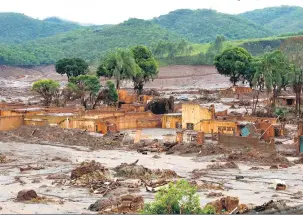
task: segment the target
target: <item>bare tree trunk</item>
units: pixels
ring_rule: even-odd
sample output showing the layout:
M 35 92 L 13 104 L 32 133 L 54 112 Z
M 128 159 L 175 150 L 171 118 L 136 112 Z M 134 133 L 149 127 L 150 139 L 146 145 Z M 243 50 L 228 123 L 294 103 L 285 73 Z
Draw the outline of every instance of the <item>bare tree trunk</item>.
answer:
M 255 97 L 254 95 L 253 102 L 253 107 L 252 114 L 255 115 L 256 114 L 256 110 L 258 102 L 259 96 L 260 91 L 257 91 L 257 95 Z M 256 97 L 256 101 L 255 99 Z
M 120 80 L 118 77 L 116 81 L 116 86 L 118 97 L 116 105 L 117 110 L 119 108 L 120 98 L 119 94 L 120 86 Z

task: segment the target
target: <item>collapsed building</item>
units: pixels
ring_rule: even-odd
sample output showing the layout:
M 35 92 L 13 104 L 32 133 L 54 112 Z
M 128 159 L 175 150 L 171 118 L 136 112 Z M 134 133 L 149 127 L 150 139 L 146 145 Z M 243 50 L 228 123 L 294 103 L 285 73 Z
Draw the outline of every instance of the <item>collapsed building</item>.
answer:
M 23 125 L 41 126 L 46 125 L 56 126 L 68 129 L 81 129 L 90 132 L 95 132 L 103 134 L 118 132 L 131 129 L 136 143 L 139 142 L 144 136 L 141 130 L 148 128 L 159 128 L 176 130 L 175 134 L 163 135 L 163 140 L 168 142 L 185 143 L 189 143 L 194 142 L 202 145 L 209 136 L 214 140 L 221 144 L 227 145 L 231 143 L 247 143 L 254 145 L 262 143 L 273 144 L 275 137 L 284 135 L 284 127 L 283 123 L 278 123 L 276 118 L 256 117 L 245 115 L 229 115 L 227 109 L 220 109 L 216 110 L 215 105 L 203 105 L 192 102 L 181 103 L 177 108 L 174 103 L 174 99 L 170 98 L 165 101 L 161 98 L 151 95 L 138 95 L 132 92 L 125 90 L 119 90 L 119 107 L 102 106 L 94 110 L 84 110 L 81 108 L 73 108 L 69 107 L 61 108 L 51 107 L 47 108 L 35 106 L 29 106 L 21 104 L 0 104 L 0 130 L 10 130 Z M 239 94 L 252 92 L 246 88 L 230 88 L 222 92 Z M 156 109 L 160 106 L 155 105 L 157 102 L 164 105 L 165 114 L 155 114 L 149 109 Z M 175 111 L 180 108 L 180 112 Z

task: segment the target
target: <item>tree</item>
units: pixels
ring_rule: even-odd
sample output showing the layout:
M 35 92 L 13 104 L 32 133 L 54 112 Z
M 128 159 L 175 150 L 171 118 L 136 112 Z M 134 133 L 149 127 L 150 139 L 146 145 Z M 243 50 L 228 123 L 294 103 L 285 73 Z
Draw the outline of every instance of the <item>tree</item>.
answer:
M 70 79 L 70 77 L 75 77 L 77 76 L 86 74 L 88 71 L 88 64 L 82 59 L 78 58 L 74 58 L 68 59 L 67 57 L 56 62 L 55 67 L 57 73 L 62 74 L 60 75 L 66 74 L 68 78 L 69 81 Z
M 49 79 L 45 80 L 40 80 L 35 82 L 32 87 L 32 90 L 37 93 L 43 98 L 45 107 L 46 106 L 49 106 L 51 103 L 55 95 L 58 93 L 60 85 L 59 83 L 53 80 Z
M 118 100 L 118 94 L 115 86 L 113 82 L 109 81 L 107 81 L 106 85 L 108 86 L 102 91 L 102 95 L 99 97 L 101 101 L 102 99 L 104 103 L 108 105 L 112 105 L 116 103 Z
M 109 54 L 108 55 L 105 59 L 100 65 L 97 70 L 97 74 L 99 77 L 102 76 L 108 78 L 114 78 L 116 81 L 116 88 L 120 90 L 120 84 L 121 80 L 127 79 L 131 79 L 136 73 L 137 68 L 136 67 L 136 63 L 134 58 L 132 52 L 131 52 L 127 50 L 123 50 L 119 49 L 119 50 Z
M 141 94 L 143 90 L 144 84 L 149 81 L 154 79 L 158 74 L 158 67 L 157 63 L 152 54 L 152 53 L 147 47 L 143 46 L 136 46 L 136 47 L 132 49 L 133 54 L 135 61 L 138 66 L 135 73 L 132 78 L 134 83 L 134 89 L 138 91 L 138 94 Z
M 303 46 L 303 38 L 302 36 L 300 37 L 292 37 L 284 41 L 281 46 L 281 51 L 285 54 L 288 59 L 290 63 L 291 79 L 290 81 L 294 91 L 296 95 L 296 112 L 300 117 L 301 111 L 301 96 L 303 81 L 303 52 L 302 54 Z
M 219 73 L 226 76 L 230 77 L 230 81 L 233 83 L 234 87 L 238 81 L 242 78 L 244 77 L 245 72 L 249 69 L 251 60 L 252 57 L 248 51 L 240 47 L 237 47 L 233 48 L 227 49 L 220 54 L 215 57 L 215 61 L 214 63 Z
M 283 78 L 285 83 L 287 79 L 287 62 L 285 57 L 281 51 L 275 51 L 268 53 L 264 54 L 264 56 L 257 61 L 256 60 L 255 66 L 256 72 L 254 76 L 254 82 L 256 86 L 256 82 L 265 86 L 268 93 L 269 93 L 273 92 L 272 101 L 272 107 L 276 107 L 275 106 L 276 99 L 281 90 L 283 83 Z
M 203 209 L 201 208 L 200 203 L 199 196 L 195 187 L 191 186 L 186 180 L 181 180 L 176 182 L 176 184 L 170 183 L 168 188 L 161 189 L 156 195 L 154 202 L 145 204 L 143 211 L 143 214 L 215 214 L 215 210 L 212 206 L 207 206 Z
M 80 76 L 70 78 L 70 82 L 68 83 L 67 88 L 76 95 L 75 98 L 80 98 L 81 102 L 85 109 L 94 109 L 96 105 L 96 101 L 98 97 L 101 86 L 98 77 L 90 75 L 78 75 Z

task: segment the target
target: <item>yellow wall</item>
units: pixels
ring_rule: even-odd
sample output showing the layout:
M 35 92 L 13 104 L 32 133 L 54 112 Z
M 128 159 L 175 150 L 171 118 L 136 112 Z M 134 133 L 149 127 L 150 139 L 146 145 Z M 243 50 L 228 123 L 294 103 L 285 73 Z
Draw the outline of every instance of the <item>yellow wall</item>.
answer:
M 226 121 L 208 120 L 204 121 L 203 120 L 200 124 L 200 131 L 202 131 L 205 133 L 211 133 L 212 129 L 214 133 L 218 133 L 218 128 L 221 127 L 225 127 L 225 129 L 223 131 L 224 134 L 233 134 L 233 130 L 231 129 L 235 129 L 235 132 L 237 132 L 237 124 L 236 122 Z
M 60 127 L 63 128 L 67 128 L 72 129 L 70 128 L 79 129 L 85 130 L 91 132 L 96 132 L 96 124 L 95 120 L 89 120 L 77 119 L 69 118 L 69 119 L 64 121 L 60 123 Z
M 98 119 L 105 118 L 109 117 L 120 116 L 125 114 L 125 111 L 103 111 L 94 110 L 90 111 L 87 111 L 83 116 L 84 118 L 91 119 Z
M 175 129 L 177 123 L 181 123 L 182 125 L 182 115 L 163 115 L 162 118 L 162 128 L 168 128 Z
M 11 130 L 19 127 L 24 124 L 23 116 L 7 116 L 5 117 L 0 117 L 0 131 Z
M 193 123 L 194 125 L 194 130 L 198 131 L 200 130 L 200 126 L 199 122 L 202 120 L 207 120 L 214 119 L 214 109 L 208 108 L 200 108 L 202 107 L 198 104 L 188 103 L 184 104 L 182 104 L 182 128 L 185 129 L 187 128 L 187 123 Z

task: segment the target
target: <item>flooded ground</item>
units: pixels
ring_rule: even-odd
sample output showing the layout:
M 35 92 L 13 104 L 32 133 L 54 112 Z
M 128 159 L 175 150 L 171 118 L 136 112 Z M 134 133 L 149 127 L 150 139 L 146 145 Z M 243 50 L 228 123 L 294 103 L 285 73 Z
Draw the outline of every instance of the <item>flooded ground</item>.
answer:
M 207 170 L 206 166 L 212 163 L 216 156 L 195 157 L 189 156 L 185 157 L 173 155 L 158 154 L 158 159 L 154 158 L 155 153 L 144 155 L 140 153 L 130 151 L 108 150 L 91 151 L 83 147 L 52 146 L 48 145 L 16 143 L 18 142 L 4 143 L 0 143 L 1 153 L 6 154 L 11 161 L 0 165 L 0 187 L 1 191 L 0 198 L 1 213 L 93 213 L 86 209 L 93 203 L 102 197 L 98 194 L 91 194 L 87 188 L 77 188 L 69 186 L 52 184 L 54 180 L 47 179 L 47 176 L 54 173 L 61 173 L 70 176 L 71 170 L 79 163 L 86 160 L 95 160 L 107 167 L 111 168 L 125 162 L 130 163 L 138 159 L 138 164 L 153 169 L 169 169 L 173 170 L 180 176 L 191 179 L 193 169 L 205 169 L 205 174 L 199 178 L 194 180 L 199 181 L 215 182 L 223 185 L 224 190 L 199 190 L 202 205 L 217 199 L 205 197 L 210 191 L 221 192 L 225 195 L 239 197 L 241 203 L 259 205 L 271 200 L 283 199 L 290 205 L 298 205 L 303 203 L 303 199 L 294 197 L 294 194 L 303 189 L 302 173 L 302 165 L 297 165 L 283 169 L 269 169 L 269 166 L 263 166 L 264 170 L 248 170 L 253 166 L 243 163 L 238 163 L 240 169 Z M 38 195 L 52 199 L 52 202 L 42 203 L 26 203 L 14 202 L 18 192 L 24 189 L 34 189 Z M 272 183 L 274 179 L 284 180 L 288 186 L 286 190 L 280 191 L 273 190 Z M 153 200 L 153 194 L 147 192 L 142 188 L 139 194 L 143 196 L 146 202 Z M 20 172 L 20 167 L 26 167 L 28 165 L 35 167 L 43 166 L 45 169 Z M 66 159 L 65 162 L 52 159 L 58 157 Z M 244 178 L 240 180 L 236 180 L 236 176 L 243 176 Z

